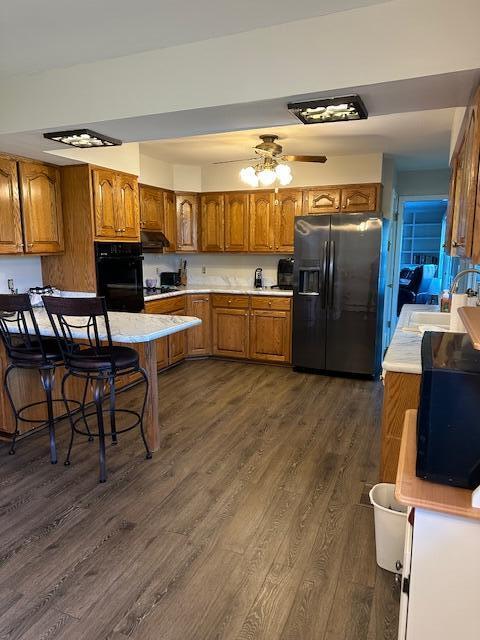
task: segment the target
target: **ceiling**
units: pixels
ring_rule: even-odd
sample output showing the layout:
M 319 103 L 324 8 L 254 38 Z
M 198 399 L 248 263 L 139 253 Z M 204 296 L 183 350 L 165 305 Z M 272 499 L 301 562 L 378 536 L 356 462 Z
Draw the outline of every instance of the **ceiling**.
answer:
M 7 76 L 23 73 L 31 73 L 104 59 L 112 58 L 214 38 L 323 15 L 383 3 L 389 0 L 261 0 L 243 0 L 239 2 L 220 0 L 127 0 L 23 0 L 3 0 L 0 4 L 0 75 Z
M 399 170 L 448 168 L 450 139 L 454 108 L 433 110 L 382 115 L 355 122 L 308 125 L 289 125 L 250 130 L 155 141 L 141 143 L 141 149 L 145 154 L 172 163 L 198 165 L 204 165 L 216 162 L 248 159 L 252 157 L 251 147 L 260 142 L 258 136 L 262 133 L 274 133 L 280 136 L 279 142 L 287 154 L 325 154 L 329 156 L 382 153 L 392 156 Z

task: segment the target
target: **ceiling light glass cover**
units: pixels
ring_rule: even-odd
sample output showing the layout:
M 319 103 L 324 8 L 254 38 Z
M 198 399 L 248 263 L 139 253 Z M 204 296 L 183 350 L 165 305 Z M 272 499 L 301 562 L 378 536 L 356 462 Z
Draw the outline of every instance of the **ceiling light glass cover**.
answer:
M 59 132 L 43 133 L 44 138 L 48 139 L 78 148 L 86 148 L 105 147 L 118 146 L 122 144 L 122 141 L 93 131 L 88 129 L 80 129 L 82 130 L 61 131 Z
M 331 122 L 337 122 L 367 119 L 368 113 L 364 104 L 358 95 L 351 95 L 340 97 L 321 99 L 307 102 L 293 103 L 288 104 L 288 108 L 299 120 L 305 124 L 313 124 Z
M 241 169 L 240 174 L 240 179 L 251 187 L 256 187 L 261 186 L 266 187 L 271 186 L 276 182 L 282 186 L 286 186 L 291 182 L 293 177 L 290 166 L 286 164 L 282 164 L 272 159 L 264 159 L 255 166 L 251 166 Z

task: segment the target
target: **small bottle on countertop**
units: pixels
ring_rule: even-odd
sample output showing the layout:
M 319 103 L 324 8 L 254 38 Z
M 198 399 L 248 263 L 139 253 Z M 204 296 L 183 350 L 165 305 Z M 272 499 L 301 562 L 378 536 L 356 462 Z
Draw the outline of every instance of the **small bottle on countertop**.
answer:
M 446 288 L 445 291 L 444 289 L 440 298 L 440 311 L 443 312 L 449 312 L 450 310 L 450 296 L 449 292 Z
M 478 292 L 471 288 L 470 288 L 466 290 L 467 298 L 467 306 L 471 307 L 475 307 L 479 305 L 478 298 Z

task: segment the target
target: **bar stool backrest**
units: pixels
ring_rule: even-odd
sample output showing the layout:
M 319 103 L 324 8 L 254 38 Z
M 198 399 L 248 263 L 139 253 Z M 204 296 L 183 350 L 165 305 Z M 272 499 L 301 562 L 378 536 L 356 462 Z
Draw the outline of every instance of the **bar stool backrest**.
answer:
M 38 325 L 30 301 L 29 294 L 0 294 L 0 334 L 9 358 L 11 360 L 20 353 L 30 350 L 41 353 L 46 364 L 47 360 Z
M 113 345 L 108 315 L 104 297 L 71 297 L 43 296 L 43 302 L 61 349 L 65 364 L 69 366 L 72 357 L 81 357 L 82 351 L 74 341 L 82 329 L 87 331 L 88 346 L 95 356 L 101 356 L 105 359 L 105 347 L 112 351 Z M 112 355 L 112 371 L 114 367 L 114 361 Z

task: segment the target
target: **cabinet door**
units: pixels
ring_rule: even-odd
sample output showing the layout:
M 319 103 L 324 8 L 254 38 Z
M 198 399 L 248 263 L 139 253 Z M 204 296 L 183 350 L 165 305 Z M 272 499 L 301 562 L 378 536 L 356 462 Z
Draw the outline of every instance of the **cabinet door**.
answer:
M 206 194 L 201 196 L 201 239 L 202 251 L 219 252 L 224 250 L 224 194 Z
M 340 207 L 340 189 L 327 187 L 314 190 L 309 190 L 305 192 L 305 214 L 330 214 L 339 211 Z
M 164 195 L 162 190 L 157 188 L 143 185 L 139 185 L 140 213 L 140 225 L 142 229 L 164 232 L 165 225 L 164 222 Z
M 476 206 L 480 214 L 480 205 L 478 187 L 480 148 L 480 135 L 479 106 L 476 104 L 468 109 L 468 118 L 465 129 L 465 134 L 463 166 L 461 190 L 461 216 L 457 230 L 457 239 L 463 252 L 457 252 L 457 255 L 471 257 L 475 265 L 480 258 L 480 215 L 475 219 Z
M 210 297 L 207 295 L 202 295 L 187 295 L 187 315 L 200 318 L 202 320 L 202 324 L 187 331 L 188 355 L 205 356 L 211 354 L 211 324 Z
M 181 193 L 176 193 L 176 200 L 177 224 L 177 251 L 197 251 L 198 245 L 197 230 L 198 208 L 197 194 Z
M 291 361 L 290 353 L 291 333 L 291 314 L 287 311 L 272 311 L 252 309 L 250 316 L 250 358 L 254 360 L 259 360 L 271 362 L 280 362 L 287 363 Z
M 164 201 L 164 219 L 165 223 L 164 234 L 170 243 L 169 247 L 164 249 L 165 252 L 176 252 L 177 226 L 176 205 L 175 194 L 170 191 L 165 191 L 163 195 Z
M 236 252 L 243 252 L 248 250 L 248 202 L 249 198 L 248 194 L 242 193 L 227 193 L 225 196 L 225 251 Z
M 25 240 L 25 252 L 30 253 L 44 254 L 61 252 L 64 247 L 60 181 L 60 172 L 58 168 L 40 164 L 20 161 L 19 166 L 19 172 L 21 188 L 21 203 Z
M 121 232 L 120 235 L 124 238 L 139 240 L 140 232 L 138 185 L 137 177 L 126 174 L 117 174 L 116 181 L 116 194 L 117 218 Z
M 213 355 L 235 358 L 248 358 L 248 350 L 249 314 L 247 309 L 223 308 L 219 307 L 212 310 L 213 335 Z
M 249 219 L 250 225 L 249 246 L 249 250 L 255 252 L 273 252 L 274 228 L 273 222 L 274 214 L 274 193 L 261 193 L 250 194 L 249 203 Z
M 185 330 L 169 335 L 168 338 L 169 364 L 173 364 L 184 360 L 187 354 L 187 333 Z M 175 315 L 184 316 L 185 314 L 184 309 L 174 312 L 169 315 Z
M 121 226 L 116 213 L 116 179 L 115 172 L 108 169 L 92 169 L 92 177 L 94 204 L 95 236 L 99 238 L 104 238 L 117 239 L 121 232 Z
M 376 185 L 354 185 L 350 187 L 342 188 L 341 193 L 341 210 L 344 212 L 375 212 L 377 209 L 377 189 Z
M 155 341 L 156 352 L 157 360 L 157 369 L 160 370 L 165 368 L 169 365 L 168 358 L 168 337 L 163 337 L 165 338 L 160 338 Z
M 274 247 L 275 251 L 284 253 L 293 252 L 294 248 L 294 218 L 302 213 L 302 191 L 279 191 L 276 198 L 275 204 Z
M 17 161 L 4 158 L 0 158 L 0 254 L 6 254 L 23 253 L 23 247 L 19 194 L 17 170 Z

